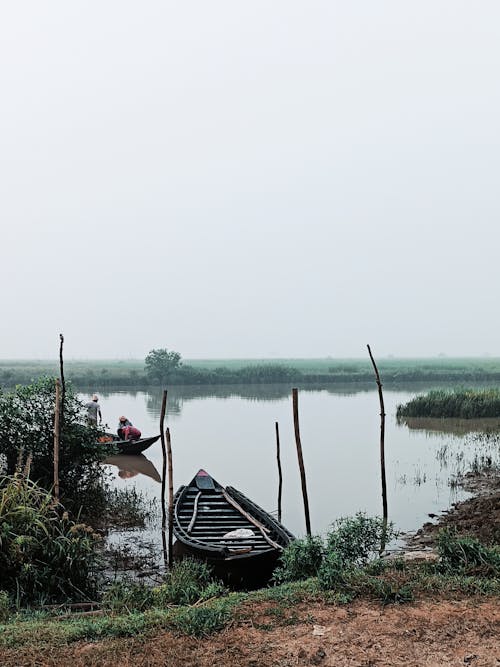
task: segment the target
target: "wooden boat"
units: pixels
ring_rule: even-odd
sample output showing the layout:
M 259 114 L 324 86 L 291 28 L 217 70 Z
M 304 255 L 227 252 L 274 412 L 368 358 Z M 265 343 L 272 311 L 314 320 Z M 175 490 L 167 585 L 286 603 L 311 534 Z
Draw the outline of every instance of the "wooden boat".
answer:
M 262 585 L 268 581 L 284 548 L 295 538 L 281 523 L 233 487 L 223 487 L 204 470 L 200 470 L 189 485 L 180 487 L 174 498 L 173 516 L 173 531 L 177 540 L 174 546 L 174 556 L 188 555 L 205 560 L 212 566 L 216 575 L 234 588 L 249 588 Z
M 146 450 L 160 438 L 160 435 L 154 436 L 147 438 L 143 438 L 136 440 L 121 440 L 113 434 L 108 433 L 99 438 L 98 442 L 102 444 L 108 443 L 117 447 L 120 453 L 130 455 L 134 455 L 139 454 Z

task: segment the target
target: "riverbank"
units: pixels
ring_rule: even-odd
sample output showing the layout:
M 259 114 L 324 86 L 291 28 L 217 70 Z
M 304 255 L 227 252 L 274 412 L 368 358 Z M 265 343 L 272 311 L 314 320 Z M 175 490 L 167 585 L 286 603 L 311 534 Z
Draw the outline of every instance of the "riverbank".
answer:
M 106 618 L 102 619 L 102 630 L 90 620 L 80 620 L 80 630 L 74 627 L 65 636 L 64 621 L 51 620 L 19 631 L 19 639 L 0 649 L 0 663 L 5 667 L 33 666 L 42 667 L 71 664 L 75 667 L 129 665 L 148 667 L 207 667 L 216 664 L 226 667 L 290 667 L 298 665 L 322 665 L 326 667 L 401 665 L 472 665 L 476 667 L 495 665 L 500 654 L 500 613 L 498 601 L 498 580 L 477 579 L 460 576 L 443 577 L 414 561 L 382 573 L 379 579 L 383 584 L 378 593 L 365 591 L 353 601 L 344 604 L 338 595 L 318 591 L 313 580 L 253 593 L 235 600 L 231 619 L 219 633 L 197 639 L 167 628 L 169 623 L 158 617 L 152 626 L 145 622 L 146 614 L 133 613 L 114 618 L 114 633 L 104 631 Z M 464 485 L 475 496 L 453 506 L 433 523 L 426 524 L 411 540 L 410 549 L 432 549 L 439 528 L 456 528 L 459 534 L 473 535 L 490 544 L 496 542 L 500 523 L 500 475 L 497 469 L 465 476 Z M 193 607 L 202 610 L 210 601 Z M 66 643 L 71 633 L 77 641 Z M 411 596 L 404 595 L 411 588 Z
M 179 667 L 292 667 L 311 665 L 326 667 L 372 667 L 414 665 L 433 667 L 445 665 L 470 665 L 474 667 L 491 667 L 498 664 L 500 627 L 498 600 L 469 598 L 454 601 L 430 599 L 403 606 L 382 606 L 376 602 L 357 601 L 345 607 L 332 606 L 319 602 L 305 602 L 293 606 L 293 616 L 285 616 L 284 624 L 269 626 L 271 608 L 253 605 L 241 609 L 240 618 L 221 633 L 201 640 L 163 632 L 148 636 L 96 642 L 82 641 L 69 646 L 26 647 L 0 650 L 0 660 L 3 667 L 58 667 L 69 663 L 74 667 Z
M 453 504 L 451 508 L 438 517 L 430 517 L 437 520 L 425 524 L 412 536 L 408 540 L 408 545 L 411 549 L 418 548 L 434 548 L 438 532 L 443 529 L 450 529 L 457 532 L 457 534 L 471 536 L 479 540 L 482 544 L 491 545 L 500 544 L 500 470 L 495 468 L 486 468 L 478 472 L 468 472 L 461 481 L 462 488 L 474 495 L 469 499 Z

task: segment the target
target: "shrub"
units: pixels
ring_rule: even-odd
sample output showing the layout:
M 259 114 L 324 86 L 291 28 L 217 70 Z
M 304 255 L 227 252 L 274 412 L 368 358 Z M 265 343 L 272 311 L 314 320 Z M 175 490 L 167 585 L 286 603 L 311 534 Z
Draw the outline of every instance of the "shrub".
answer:
M 55 393 L 55 381 L 51 378 L 44 378 L 29 386 L 17 386 L 14 391 L 7 393 L 0 391 L 0 453 L 5 457 L 7 468 L 5 472 L 10 475 L 14 473 L 18 459 L 23 454 L 31 459 L 31 478 L 47 489 L 51 488 L 53 481 L 53 440 Z M 102 446 L 97 443 L 97 429 L 85 423 L 85 414 L 83 405 L 72 392 L 71 386 L 67 385 L 64 407 L 64 417 L 61 431 L 59 464 L 60 492 L 66 505 L 77 510 L 79 505 L 76 497 L 86 489 L 93 488 L 103 477 L 103 468 L 97 464 L 102 454 Z
M 387 524 L 380 518 L 367 516 L 361 512 L 350 518 L 342 518 L 334 523 L 324 545 L 322 538 L 317 536 L 296 540 L 285 549 L 280 558 L 280 563 L 274 572 L 273 579 L 276 583 L 295 581 L 317 576 L 321 588 L 329 589 L 344 583 L 348 571 L 366 564 L 375 557 L 381 546 L 394 537 L 395 533 L 392 524 Z
M 61 505 L 55 505 L 52 496 L 28 479 L 20 476 L 0 478 L 0 586 L 20 603 L 43 599 L 55 600 L 81 599 L 96 592 L 98 558 L 97 543 L 98 537 L 89 526 L 71 521 Z
M 273 579 L 277 584 L 281 583 L 301 580 L 316 576 L 322 561 L 323 555 L 323 543 L 321 538 L 316 536 L 296 540 L 287 546 L 281 555 L 280 560 L 280 565 L 274 570 Z
M 346 577 L 352 568 L 348 566 L 341 556 L 341 555 L 333 551 L 328 551 L 325 555 L 318 572 L 318 583 L 321 589 L 326 590 L 330 590 L 342 586 L 347 586 Z
M 366 564 L 377 555 L 382 545 L 391 539 L 396 535 L 392 524 L 386 524 L 380 517 L 368 517 L 363 513 L 359 512 L 353 517 L 341 518 L 332 525 L 333 530 L 328 533 L 326 549 L 327 553 L 334 553 L 338 555 L 343 566 L 354 565 L 361 566 Z

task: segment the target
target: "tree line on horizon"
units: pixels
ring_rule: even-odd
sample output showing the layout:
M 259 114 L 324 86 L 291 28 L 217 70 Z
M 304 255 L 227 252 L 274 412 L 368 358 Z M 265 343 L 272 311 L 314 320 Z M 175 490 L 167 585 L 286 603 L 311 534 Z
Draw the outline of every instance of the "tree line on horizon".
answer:
M 249 361 L 236 364 L 230 360 L 214 367 L 202 362 L 183 363 L 181 353 L 165 348 L 150 350 L 144 361 L 144 366 L 129 362 L 65 362 L 66 376 L 75 386 L 102 388 L 110 387 L 123 388 L 175 385 L 220 385 L 290 383 L 300 384 L 371 383 L 375 379 L 369 360 L 315 360 L 309 364 L 304 360 L 282 362 L 276 361 Z M 491 359 L 463 360 L 438 359 L 434 360 L 405 360 L 383 359 L 378 362 L 383 382 L 391 384 L 436 381 L 460 383 L 500 382 L 500 361 Z M 0 362 L 0 387 L 11 387 L 17 384 L 26 384 L 45 376 L 53 376 L 59 374 L 56 362 Z

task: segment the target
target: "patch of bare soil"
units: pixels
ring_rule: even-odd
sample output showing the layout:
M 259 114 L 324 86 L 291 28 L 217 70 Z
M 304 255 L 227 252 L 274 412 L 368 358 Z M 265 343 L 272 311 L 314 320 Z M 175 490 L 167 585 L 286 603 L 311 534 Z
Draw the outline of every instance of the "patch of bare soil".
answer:
M 498 602 L 469 599 L 457 601 L 423 601 L 409 605 L 383 607 L 378 603 L 358 601 L 344 608 L 317 603 L 300 604 L 294 607 L 293 625 L 283 625 L 270 630 L 261 622 L 270 618 L 254 606 L 246 609 L 247 616 L 220 634 L 204 640 L 175 636 L 167 632 L 147 639 L 110 640 L 98 643 L 81 643 L 48 651 L 11 650 L 0 653 L 0 664 L 4 667 L 52 667 L 70 665 L 74 667 L 128 667 L 210 667 L 214 665 L 242 667 L 293 667 L 311 665 L 327 667 L 375 667 L 405 665 L 431 666 L 452 665 L 492 666 L 500 664 L 500 614 Z

